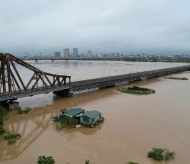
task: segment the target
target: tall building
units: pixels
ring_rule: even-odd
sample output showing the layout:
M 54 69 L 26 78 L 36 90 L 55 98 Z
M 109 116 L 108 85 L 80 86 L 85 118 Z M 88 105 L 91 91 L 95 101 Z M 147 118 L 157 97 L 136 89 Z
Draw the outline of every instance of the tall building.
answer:
M 60 57 L 61 55 L 61 53 L 59 52 L 54 52 L 54 56 L 56 57 Z
M 64 51 L 64 57 L 69 57 L 69 48 L 65 48 Z
M 78 48 L 73 48 L 73 56 L 76 57 L 78 56 Z

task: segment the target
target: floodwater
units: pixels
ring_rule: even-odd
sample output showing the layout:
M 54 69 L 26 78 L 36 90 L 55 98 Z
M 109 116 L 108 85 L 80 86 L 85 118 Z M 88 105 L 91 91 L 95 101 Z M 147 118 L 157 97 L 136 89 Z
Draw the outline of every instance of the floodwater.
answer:
M 162 164 L 185 164 L 190 163 L 190 91 L 190 82 L 185 80 L 172 80 L 162 77 L 157 78 L 128 84 L 118 87 L 125 87 L 135 85 L 155 89 L 157 93 L 150 95 L 133 95 L 118 92 L 116 87 L 104 89 L 76 95 L 69 98 L 61 98 L 56 96 L 51 93 L 20 99 L 18 101 L 22 107 L 30 106 L 33 110 L 28 114 L 24 115 L 20 115 L 13 111 L 9 114 L 9 119 L 5 121 L 5 128 L 12 133 L 21 133 L 22 137 L 13 145 L 8 145 L 0 135 L 0 164 L 32 164 L 36 163 L 39 155 L 53 156 L 57 164 L 84 164 L 87 158 L 94 164 L 125 164 L 130 161 L 138 162 L 140 164 L 157 164 L 163 162 L 156 162 L 146 157 L 148 152 L 154 147 L 168 148 L 170 150 L 176 152 L 176 157 L 174 161 L 166 162 Z M 37 62 L 39 63 L 30 62 L 35 66 L 43 70 L 54 73 L 71 75 L 73 81 L 91 78 L 100 77 L 152 69 L 164 68 L 180 64 L 168 63 L 142 63 L 120 62 L 106 62 L 72 61 L 62 62 L 56 61 L 52 62 Z M 73 108 L 80 107 L 86 110 L 99 110 L 103 115 L 106 120 L 95 128 L 65 129 L 59 132 L 55 130 L 54 125 L 51 121 L 52 116 L 59 114 L 61 108 Z M 185 77 L 190 78 L 190 72 L 179 73 L 171 76 Z M 23 72 L 26 78 L 30 75 Z

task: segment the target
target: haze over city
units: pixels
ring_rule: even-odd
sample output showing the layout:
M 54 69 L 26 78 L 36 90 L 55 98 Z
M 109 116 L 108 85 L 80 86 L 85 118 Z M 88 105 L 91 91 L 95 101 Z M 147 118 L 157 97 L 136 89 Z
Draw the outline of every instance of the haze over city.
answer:
M 0 52 L 6 53 L 6 52 L 18 55 L 25 53 L 33 54 L 41 52 L 50 54 L 56 51 L 63 51 L 64 48 L 70 48 L 77 47 L 81 53 L 85 52 L 90 49 L 94 53 L 109 53 L 111 52 L 127 54 L 132 53 L 165 54 L 171 54 L 169 53 L 179 54 L 183 53 L 190 54 L 190 49 L 189 45 L 190 39 L 190 17 L 189 19 L 190 12 L 189 8 L 190 4 L 188 0 L 177 1 L 179 0 L 166 1 L 162 0 L 153 1 L 149 0 L 140 1 L 134 0 L 106 0 L 102 1 L 98 0 L 83 0 L 77 1 L 72 0 L 68 1 L 62 0 L 43 0 L 39 1 L 35 0 L 5 0 L 7 1 L 0 0 L 0 21 L 1 25 L 0 29 Z

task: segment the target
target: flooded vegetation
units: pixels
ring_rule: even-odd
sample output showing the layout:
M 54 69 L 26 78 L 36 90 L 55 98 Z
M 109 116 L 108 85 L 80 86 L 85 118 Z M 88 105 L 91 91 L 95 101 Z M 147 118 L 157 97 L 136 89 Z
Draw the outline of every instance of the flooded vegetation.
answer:
M 17 111 L 13 111 L 8 114 L 9 119 L 4 121 L 4 127 L 6 131 L 14 134 L 17 133 L 21 134 L 21 138 L 15 143 L 10 146 L 0 135 L 0 163 L 4 164 L 37 163 L 38 156 L 52 156 L 56 163 L 71 164 L 84 164 L 87 159 L 92 163 L 97 164 L 123 164 L 130 161 L 134 163 L 158 164 L 159 162 L 153 160 L 147 157 L 147 153 L 154 147 L 158 147 L 166 148 L 175 152 L 175 159 L 167 162 L 169 164 L 189 163 L 190 159 L 189 155 L 190 153 L 190 112 L 189 108 L 190 104 L 189 100 L 190 94 L 190 85 L 189 81 L 183 80 L 168 80 L 163 77 L 131 83 L 119 87 L 124 88 L 135 86 L 140 86 L 144 88 L 154 88 L 157 94 L 152 94 L 145 96 L 138 96 L 131 94 L 124 94 L 117 91 L 116 87 L 76 94 L 72 97 L 66 98 L 57 97 L 51 93 L 20 99 L 18 100 L 22 108 L 29 107 L 33 109 L 27 114 L 18 114 Z M 78 107 L 89 110 L 97 110 L 101 112 L 106 120 L 94 128 L 81 127 L 81 128 L 65 128 L 56 132 L 55 125 L 51 120 L 53 116 L 60 114 L 60 110 L 66 108 L 70 109 Z M 45 69 L 52 68 L 51 71 L 60 73 L 64 71 L 75 79 L 91 78 L 93 76 L 100 75 L 100 69 L 102 77 L 104 74 L 104 68 L 107 63 L 105 74 L 109 76 L 109 72 L 106 72 L 110 65 L 107 62 L 102 64 L 93 62 L 79 62 L 50 63 L 42 64 L 34 63 L 35 66 L 39 66 Z M 111 68 L 110 74 L 117 72 L 112 70 L 122 70 L 121 74 L 127 71 L 138 69 L 135 64 L 131 69 L 131 63 L 119 62 L 113 63 L 115 69 Z M 138 67 L 139 71 L 150 67 L 143 63 Z M 187 72 L 175 75 L 189 78 L 190 74 Z M 157 68 L 163 66 L 162 64 L 156 66 Z M 89 71 L 94 72 L 88 76 Z M 150 66 L 155 68 L 155 64 Z
M 180 80 L 188 80 L 188 78 L 184 77 L 168 77 L 165 79 L 169 79 Z
M 145 88 L 134 86 L 133 87 L 123 88 L 118 88 L 119 91 L 125 93 L 135 94 L 140 95 L 146 95 L 155 93 L 156 91 L 152 89 Z

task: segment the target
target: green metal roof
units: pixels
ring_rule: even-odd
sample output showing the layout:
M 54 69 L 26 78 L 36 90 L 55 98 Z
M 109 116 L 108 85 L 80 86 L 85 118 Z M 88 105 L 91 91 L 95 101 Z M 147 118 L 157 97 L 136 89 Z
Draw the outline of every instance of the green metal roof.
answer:
M 82 115 L 82 117 L 85 116 L 89 118 L 93 119 L 102 114 L 103 113 L 98 112 L 100 111 L 92 110 L 94 111 L 89 111 Z
M 68 116 L 73 117 L 85 111 L 84 109 L 80 108 L 74 108 L 72 109 L 71 109 L 68 111 L 62 114 L 63 115 L 64 115 Z

